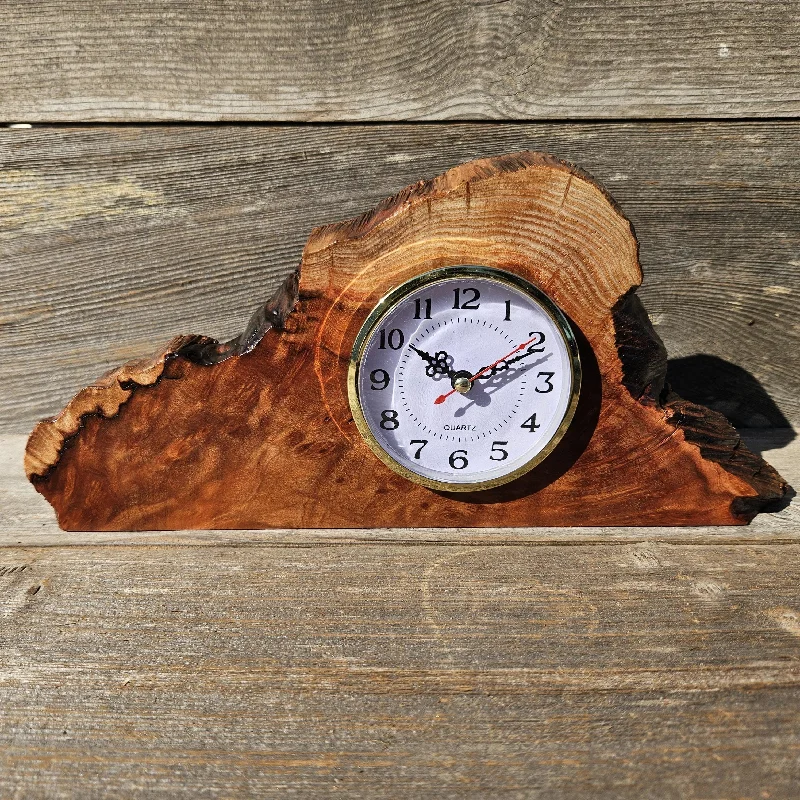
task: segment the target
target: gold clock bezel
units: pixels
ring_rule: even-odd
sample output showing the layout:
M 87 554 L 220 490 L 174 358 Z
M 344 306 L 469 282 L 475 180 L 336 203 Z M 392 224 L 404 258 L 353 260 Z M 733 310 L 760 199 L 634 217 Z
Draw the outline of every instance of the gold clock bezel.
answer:
M 551 453 L 565 434 L 573 419 L 580 392 L 582 374 L 577 342 L 566 317 L 549 296 L 531 282 L 512 272 L 478 265 L 460 265 L 435 269 L 414 277 L 396 287 L 381 298 L 365 320 L 354 341 L 348 371 L 348 398 L 354 421 L 360 433 L 374 454 L 387 466 L 410 481 L 438 491 L 453 492 L 475 492 L 497 487 L 512 482 L 538 465 Z M 570 357 L 570 397 L 566 412 L 554 435 L 542 450 L 518 468 L 500 477 L 468 483 L 435 480 L 418 474 L 399 462 L 382 447 L 367 423 L 361 404 L 358 388 L 358 379 L 361 360 L 371 335 L 386 315 L 408 296 L 423 286 L 459 278 L 472 278 L 477 277 L 492 280 L 510 286 L 530 296 L 548 315 L 561 335 Z

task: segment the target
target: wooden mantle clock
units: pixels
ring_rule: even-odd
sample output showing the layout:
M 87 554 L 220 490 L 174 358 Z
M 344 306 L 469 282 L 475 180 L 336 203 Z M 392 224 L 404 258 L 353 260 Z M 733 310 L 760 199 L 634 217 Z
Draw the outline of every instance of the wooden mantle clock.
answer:
M 25 465 L 30 480 L 55 508 L 60 525 L 67 530 L 565 526 L 742 524 L 787 492 L 786 483 L 758 456 L 748 451 L 722 415 L 676 397 L 665 385 L 666 353 L 634 291 L 642 279 L 635 237 L 629 222 L 605 191 L 579 168 L 539 153 L 525 152 L 468 163 L 408 188 L 359 218 L 313 230 L 300 265 L 236 340 L 223 344 L 204 336 L 179 336 L 152 359 L 128 363 L 78 393 L 58 416 L 38 423 L 28 442 Z

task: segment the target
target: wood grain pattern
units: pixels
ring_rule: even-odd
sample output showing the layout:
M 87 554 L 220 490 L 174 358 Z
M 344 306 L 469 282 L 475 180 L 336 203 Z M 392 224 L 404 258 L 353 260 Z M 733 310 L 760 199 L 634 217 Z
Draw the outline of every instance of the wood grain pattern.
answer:
M 0 29 L 4 46 L 0 64 L 0 107 L 3 119 L 23 121 L 240 120 L 338 121 L 343 120 L 596 118 L 797 115 L 800 108 L 797 80 L 800 28 L 793 2 L 766 0 L 754 4 L 725 0 L 711 4 L 573 0 L 567 4 L 536 0 L 458 3 L 416 0 L 366 5 L 358 0 L 317 0 L 279 5 L 254 0 L 176 5 L 168 0 L 82 3 L 52 0 L 31 6 L 23 0 L 5 0 L 0 6 Z
M 64 532 L 58 526 L 53 508 L 33 487 L 25 475 L 23 464 L 27 435 L 0 435 L 0 547 L 32 546 L 122 544 L 161 545 L 240 545 L 244 544 L 302 546 L 368 543 L 386 543 L 429 546 L 440 544 L 453 544 L 461 546 L 500 546 L 508 544 L 640 544 L 647 541 L 677 544 L 735 544 L 754 543 L 783 544 L 800 542 L 800 503 L 793 499 L 781 508 L 759 514 L 748 526 L 638 527 L 556 528 L 543 526 L 535 528 L 469 528 L 387 529 L 223 530 L 87 532 Z M 800 485 L 800 441 L 786 429 L 744 429 L 741 436 L 751 452 L 760 453 L 794 486 Z
M 800 544 L 683 545 L 651 543 L 609 545 L 472 547 L 377 544 L 319 546 L 6 548 L 0 551 L 3 668 L 0 677 L 0 793 L 5 796 L 246 797 L 358 797 L 667 798 L 793 798 L 800 776 L 797 757 L 800 692 Z
M 407 184 L 474 157 L 537 146 L 582 164 L 612 189 L 638 233 L 646 279 L 639 293 L 672 357 L 693 376 L 710 376 L 701 386 L 680 386 L 683 395 L 721 411 L 740 426 L 800 424 L 800 329 L 791 324 L 799 288 L 800 219 L 794 198 L 800 179 L 800 123 L 620 125 L 477 125 L 302 128 L 91 128 L 0 131 L 2 210 L 0 221 L 0 343 L 3 353 L 0 430 L 27 434 L 37 419 L 56 412 L 79 388 L 122 361 L 146 356 L 178 331 L 203 332 L 224 340 L 243 330 L 252 307 L 269 296 L 297 263 L 310 230 L 320 223 L 356 215 Z M 693 365 L 698 354 L 716 359 Z
M 0 794 L 4 797 L 421 797 L 774 799 L 796 797 L 798 770 L 798 503 L 737 528 L 141 532 L 66 534 L 22 474 L 23 437 L 0 437 Z M 66 129 L 0 131 L 0 430 L 24 433 L 105 369 L 148 353 L 177 330 L 204 331 L 223 341 L 243 330 L 251 309 L 293 270 L 312 226 L 357 214 L 411 182 L 469 159 L 532 147 L 581 163 L 611 187 L 638 231 L 647 280 L 639 292 L 671 354 L 670 379 L 686 396 L 722 411 L 739 425 L 800 425 L 800 330 L 794 323 L 798 292 L 800 124 L 766 121 L 745 123 Z M 511 2 L 362 4 L 145 3 L 0 2 L 0 107 L 4 121 L 156 120 L 521 119 L 798 115 L 798 24 L 794 3 Z M 798 441 L 789 427 L 748 433 L 748 444 L 798 485 Z
M 80 392 L 57 417 L 41 421 L 30 436 L 25 457 L 26 474 L 56 510 L 60 525 L 67 530 L 219 528 L 457 526 L 742 524 L 788 491 L 784 480 L 758 456 L 749 452 L 723 416 L 664 392 L 665 352 L 634 292 L 642 279 L 637 243 L 629 222 L 605 190 L 579 168 L 541 153 L 526 152 L 469 162 L 428 181 L 420 181 L 357 218 L 314 230 L 305 248 L 298 279 L 291 275 L 248 332 L 228 346 L 195 337 L 179 337 L 150 361 L 128 363 Z M 569 319 L 580 349 L 583 376 L 579 401 L 567 434 L 541 466 L 504 487 L 457 497 L 410 483 L 377 461 L 357 431 L 347 396 L 347 372 L 353 342 L 368 313 L 389 290 L 432 269 L 468 263 L 509 270 L 543 289 Z
M 398 790 L 420 797 L 664 798 L 790 797 L 797 782 L 798 676 L 798 503 L 737 528 L 321 531 L 68 534 L 59 530 L 51 508 L 26 480 L 22 468 L 23 436 L 0 436 L 0 638 L 4 653 L 0 687 L 0 795 L 194 797 L 202 791 L 223 796 L 396 797 Z M 794 482 L 800 482 L 800 445 L 775 430 L 750 432 L 749 441 Z

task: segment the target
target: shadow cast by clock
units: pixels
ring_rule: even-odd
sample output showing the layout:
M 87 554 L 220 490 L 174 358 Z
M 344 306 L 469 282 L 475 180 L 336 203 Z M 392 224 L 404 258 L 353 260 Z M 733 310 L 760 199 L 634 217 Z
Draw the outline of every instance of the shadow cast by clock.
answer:
M 711 354 L 696 354 L 688 357 L 669 359 L 667 367 L 667 384 L 680 397 L 719 412 L 736 428 L 751 450 L 760 455 L 764 444 L 769 449 L 779 449 L 789 445 L 797 436 L 790 422 L 759 381 L 751 373 L 739 366 Z
M 762 443 L 766 442 L 769 450 L 784 447 L 795 438 L 796 434 L 789 422 L 756 379 L 740 367 L 712 356 L 698 355 L 668 361 L 667 386 L 685 399 L 723 413 L 739 432 L 750 449 L 760 456 Z M 453 500 L 476 504 L 496 503 L 522 498 L 535 493 L 557 480 L 570 469 L 588 446 L 598 423 L 602 400 L 602 383 L 596 357 L 586 338 L 575 323 L 571 322 L 579 348 L 582 370 L 582 384 L 579 400 L 573 420 L 564 436 L 549 456 L 534 469 L 514 481 L 494 489 L 464 493 L 438 492 Z M 795 494 L 791 487 L 786 497 L 766 510 L 775 511 L 787 506 Z

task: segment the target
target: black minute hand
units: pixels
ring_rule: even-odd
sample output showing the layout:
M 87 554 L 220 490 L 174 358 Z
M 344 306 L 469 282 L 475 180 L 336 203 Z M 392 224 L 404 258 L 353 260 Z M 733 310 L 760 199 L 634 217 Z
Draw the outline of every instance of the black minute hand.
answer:
M 499 362 L 477 378 L 479 380 L 489 380 L 499 373 L 508 370 L 510 365 L 523 359 L 531 355 L 543 352 L 545 348 L 541 346 L 545 340 L 545 334 L 541 332 L 531 332 L 530 336 L 539 336 L 538 340 L 534 341 L 524 352 L 517 356 L 505 359 Z

